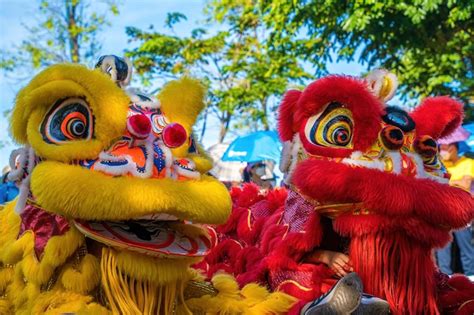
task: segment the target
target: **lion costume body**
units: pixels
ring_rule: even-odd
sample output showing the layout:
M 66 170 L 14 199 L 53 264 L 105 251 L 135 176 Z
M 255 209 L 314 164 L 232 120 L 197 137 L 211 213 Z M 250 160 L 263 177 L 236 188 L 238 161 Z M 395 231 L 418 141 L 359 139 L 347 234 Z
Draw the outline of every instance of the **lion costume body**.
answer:
M 221 241 L 200 266 L 210 276 L 218 270 L 224 270 L 235 275 L 241 285 L 253 282 L 265 284 L 273 290 L 286 292 L 300 300 L 289 313 L 298 315 L 303 305 L 319 297 L 334 285 L 333 271 L 323 264 L 307 262 L 306 257 L 319 248 L 347 253 L 363 282 L 365 292 L 387 300 L 393 314 L 472 314 L 474 310 L 474 285 L 464 276 L 449 277 L 438 272 L 432 254 L 433 248 L 440 248 L 450 240 L 450 230 L 466 226 L 474 218 L 474 201 L 468 192 L 448 185 L 448 176 L 438 157 L 436 140 L 451 133 L 462 121 L 462 105 L 448 97 L 428 98 L 411 113 L 385 104 L 393 95 L 396 87 L 396 77 L 385 71 L 376 71 L 364 80 L 345 76 L 331 76 L 317 80 L 301 91 L 291 90 L 284 96 L 279 113 L 279 132 L 285 147 L 281 164 L 287 175 L 288 191 L 281 189 L 262 194 L 254 185 L 234 190 L 232 194 L 234 205 L 233 212 L 228 222 L 218 228 Z
M 222 314 L 241 313 L 245 314 L 284 313 L 295 299 L 282 293 L 269 293 L 265 288 L 253 284 L 240 289 L 232 276 L 224 274 L 217 275 L 207 283 L 191 265 L 199 261 L 215 244 L 215 232 L 202 224 L 216 224 L 225 222 L 231 210 L 231 201 L 225 186 L 206 174 L 213 164 L 192 138 L 192 127 L 203 106 L 203 89 L 199 83 L 189 78 L 171 82 L 164 87 L 156 99 L 123 88 L 130 79 L 130 70 L 124 60 L 109 55 L 97 64 L 103 71 L 68 64 L 52 66 L 39 74 L 18 94 L 11 121 L 12 132 L 16 141 L 26 146 L 22 151 L 12 175 L 22 180 L 20 197 L 0 211 L 0 314 L 60 314 L 64 313 L 107 314 Z

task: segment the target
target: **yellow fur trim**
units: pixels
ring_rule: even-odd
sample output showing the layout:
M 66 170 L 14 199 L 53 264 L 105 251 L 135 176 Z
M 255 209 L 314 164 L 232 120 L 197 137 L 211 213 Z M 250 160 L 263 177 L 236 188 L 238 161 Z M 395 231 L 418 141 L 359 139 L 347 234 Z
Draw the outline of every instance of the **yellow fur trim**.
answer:
M 223 184 L 209 176 L 203 175 L 200 180 L 178 181 L 170 179 L 154 179 L 144 180 L 139 178 L 125 177 L 112 177 L 77 166 L 67 165 L 57 162 L 45 161 L 36 166 L 32 173 L 31 188 L 38 201 L 44 208 L 69 217 L 90 220 L 124 220 L 160 212 L 171 214 L 183 219 L 199 223 L 207 223 L 216 224 L 225 222 L 231 210 L 231 200 L 227 190 Z
M 201 258 L 187 258 L 169 259 L 152 257 L 124 250 L 116 252 L 116 264 L 120 271 L 140 281 L 146 281 L 153 282 L 157 284 L 164 285 L 178 281 L 187 280 L 191 277 L 188 271 L 189 266 L 198 262 Z
M 0 269 L 0 296 L 3 296 L 5 293 L 7 286 L 12 282 L 14 275 L 14 271 L 13 267 L 7 266 L 6 267 L 2 267 L 2 269 Z
M 14 313 L 13 308 L 13 306 L 10 301 L 6 299 L 1 299 L 0 297 L 0 315 L 5 315 L 12 314 Z
M 5 264 L 9 264 L 13 265 L 21 259 L 23 253 L 22 248 L 24 245 L 21 246 L 17 249 L 11 249 L 11 245 L 13 241 L 17 238 L 19 231 L 21 221 L 19 216 L 15 214 L 14 210 L 16 202 L 17 201 L 7 204 L 4 209 L 0 213 L 0 261 Z M 25 240 L 21 242 L 26 242 L 26 238 Z
M 104 74 L 97 70 L 90 70 L 83 66 L 70 64 L 52 66 L 35 77 L 18 95 L 11 119 L 11 127 L 14 138 L 22 144 L 30 144 L 40 156 L 53 160 L 66 161 L 81 159 L 96 158 L 100 152 L 108 147 L 112 141 L 121 136 L 125 128 L 129 102 L 129 97 Z M 75 141 L 62 145 L 49 144 L 44 142 L 39 127 L 46 113 L 58 100 L 65 99 L 71 97 L 83 97 L 91 108 L 94 118 L 94 138 L 87 141 Z
M 77 293 L 85 294 L 88 293 L 98 286 L 100 281 L 100 267 L 98 259 L 94 256 L 88 254 L 83 257 L 81 261 L 76 265 L 76 263 L 69 263 L 64 269 L 63 273 L 58 277 L 63 287 L 67 290 L 73 291 Z
M 191 154 L 187 157 L 194 161 L 195 165 L 196 163 L 196 168 L 202 175 L 202 173 L 206 173 L 212 169 L 213 168 L 213 164 L 212 160 L 207 159 L 207 158 L 197 154 Z
M 231 275 L 225 274 L 218 274 L 213 277 L 212 282 L 219 293 L 215 296 L 206 295 L 202 297 L 190 299 L 186 301 L 188 308 L 196 312 L 202 312 L 206 314 L 264 314 L 285 314 L 297 300 L 293 297 L 281 292 L 270 293 L 267 289 L 256 284 L 249 284 L 240 290 L 236 281 Z
M 78 311 L 77 312 L 76 314 L 79 315 L 107 315 L 112 314 L 109 310 L 99 304 L 95 303 L 91 303 L 86 305 Z
M 80 310 L 85 308 L 88 304 L 92 302 L 92 296 L 86 296 L 71 292 L 51 291 L 39 295 L 32 308 L 31 314 L 35 314 L 56 315 L 67 313 L 73 313 Z
M 49 239 L 40 261 L 36 257 L 34 250 L 34 236 L 31 231 L 27 231 L 17 239 L 17 236 L 19 232 L 20 218 L 14 211 L 14 203 L 9 205 L 2 213 L 2 223 L 7 221 L 8 226 L 1 226 L 2 245 L 1 252 L 2 263 L 16 265 L 15 268 L 20 268 L 22 274 L 28 282 L 33 282 L 41 285 L 46 283 L 51 277 L 56 267 L 61 265 L 84 243 L 84 236 L 77 231 L 73 226 L 63 235 L 54 236 Z
M 210 171 L 213 167 L 213 161 L 212 159 L 205 150 L 202 145 L 198 142 L 195 143 L 197 150 L 198 154 L 192 153 L 187 156 L 195 162 L 197 170 L 201 173 L 206 173 Z
M 192 132 L 192 128 L 199 114 L 202 110 L 204 106 L 203 100 L 204 96 L 204 89 L 199 81 L 186 77 L 184 77 L 179 80 L 172 81 L 165 85 L 158 96 L 161 104 L 161 108 L 167 118 L 172 122 L 176 122 L 182 124 L 186 130 L 189 136 Z M 185 143 L 184 145 L 172 150 L 175 155 L 179 157 L 183 157 L 187 155 L 189 144 Z

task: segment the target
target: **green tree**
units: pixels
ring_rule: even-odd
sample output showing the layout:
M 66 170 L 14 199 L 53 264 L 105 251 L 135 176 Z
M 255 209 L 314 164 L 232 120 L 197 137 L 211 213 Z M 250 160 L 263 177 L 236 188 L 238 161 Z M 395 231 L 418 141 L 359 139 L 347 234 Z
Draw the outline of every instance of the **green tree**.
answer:
M 155 78 L 172 77 L 188 74 L 202 79 L 208 87 L 208 106 L 203 121 L 202 135 L 204 131 L 208 113 L 218 118 L 220 126 L 219 142 L 223 142 L 232 122 L 236 127 L 256 129 L 260 127 L 266 130 L 270 128 L 269 118 L 278 105 L 275 99 L 283 94 L 290 84 L 298 84 L 312 76 L 305 71 L 293 48 L 297 46 L 292 42 L 285 42 L 286 47 L 275 45 L 269 35 L 271 31 L 267 26 L 264 13 L 250 1 L 240 0 L 221 3 L 217 1 L 209 2 L 206 8 L 207 23 L 200 27 L 193 29 L 188 36 L 178 37 L 172 27 L 187 17 L 179 13 L 169 13 L 165 23 L 168 29 L 166 33 L 155 32 L 153 27 L 145 31 L 131 27 L 127 28 L 127 33 L 131 41 L 138 43 L 138 47 L 127 52 L 144 83 L 149 84 Z M 227 29 L 213 32 L 217 24 L 217 29 Z
M 110 14 L 118 15 L 118 5 L 116 1 L 110 0 L 95 2 L 84 0 L 43 0 L 39 2 L 38 15 L 38 24 L 25 26 L 29 34 L 27 39 L 20 44 L 7 51 L 0 51 L 0 69 L 17 76 L 30 75 L 32 69 L 38 69 L 52 64 L 65 62 L 84 63 L 90 63 L 96 60 L 101 49 L 101 45 L 98 35 L 109 24 L 106 17 Z M 102 13 L 95 12 L 92 5 L 98 6 L 103 5 L 104 9 Z
M 313 53 L 305 48 L 306 43 L 302 42 L 301 57 L 313 64 L 318 64 L 328 61 L 334 52 L 340 60 L 356 60 L 364 64 L 369 68 L 384 67 L 397 73 L 401 83 L 400 92 L 404 100 L 412 100 L 429 95 L 449 94 L 458 97 L 465 101 L 469 119 L 473 119 L 472 107 L 467 105 L 474 95 L 474 2 L 470 0 L 413 0 L 409 1 L 387 0 L 366 0 L 342 1 L 336 0 L 277 0 L 255 2 L 259 9 L 268 13 L 270 27 L 273 31 L 273 36 L 306 37 L 314 40 Z

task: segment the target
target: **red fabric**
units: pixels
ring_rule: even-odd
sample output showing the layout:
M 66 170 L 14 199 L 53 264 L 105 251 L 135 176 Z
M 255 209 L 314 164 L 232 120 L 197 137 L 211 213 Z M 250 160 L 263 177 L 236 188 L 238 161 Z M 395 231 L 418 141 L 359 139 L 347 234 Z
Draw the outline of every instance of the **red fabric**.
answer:
M 68 220 L 61 216 L 49 213 L 40 208 L 33 205 L 26 205 L 23 211 L 20 215 L 21 219 L 21 223 L 18 238 L 22 236 L 27 231 L 32 231 L 34 234 L 34 248 L 37 259 L 41 259 L 45 247 L 50 238 L 57 235 L 64 235 L 70 228 Z
M 411 115 L 416 124 L 417 133 L 421 136 L 428 135 L 436 139 L 437 139 L 447 136 L 451 133 L 462 123 L 463 117 L 463 107 L 461 103 L 447 96 L 442 96 L 438 97 L 434 97 L 426 98 L 414 111 Z
M 300 195 L 292 191 L 288 192 L 284 189 L 273 190 L 266 194 L 259 193 L 258 187 L 251 185 L 244 185 L 242 189 L 233 189 L 231 193 L 234 203 L 233 212 L 229 221 L 224 225 L 217 228 L 221 238 L 221 243 L 205 258 L 205 262 L 198 265 L 210 277 L 220 269 L 235 274 L 240 286 L 252 282 L 257 282 L 267 285 L 273 290 L 278 290 L 286 292 L 304 301 L 308 302 L 318 297 L 333 285 L 333 272 L 324 265 L 320 264 L 309 264 L 304 262 L 304 255 L 316 248 L 322 239 L 322 229 L 319 216 L 313 211 L 314 207 L 303 199 Z

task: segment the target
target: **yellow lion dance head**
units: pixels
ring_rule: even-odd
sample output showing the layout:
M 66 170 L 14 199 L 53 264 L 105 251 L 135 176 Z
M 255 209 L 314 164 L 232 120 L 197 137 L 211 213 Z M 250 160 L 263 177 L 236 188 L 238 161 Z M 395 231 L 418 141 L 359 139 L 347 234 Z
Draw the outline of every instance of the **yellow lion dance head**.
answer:
M 207 174 L 212 166 L 211 160 L 193 138 L 192 128 L 203 106 L 204 88 L 196 81 L 186 77 L 166 84 L 156 98 L 125 88 L 131 76 L 131 66 L 123 59 L 113 56 L 102 57 L 94 71 L 74 64 L 55 65 L 38 74 L 18 95 L 11 120 L 13 138 L 26 147 L 16 152 L 19 157 L 13 161 L 10 179 L 20 182 L 20 196 L 0 212 L 0 314 L 60 314 L 65 313 L 164 314 L 217 313 L 276 312 L 286 310 L 293 300 L 279 293 L 270 293 L 255 284 L 241 290 L 231 275 L 218 275 L 208 284 L 192 266 L 210 251 L 216 241 L 215 231 L 206 224 L 224 223 L 231 212 L 231 200 L 225 186 Z

